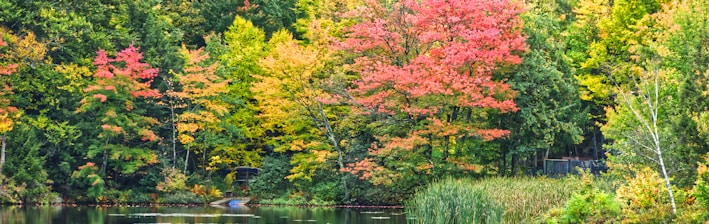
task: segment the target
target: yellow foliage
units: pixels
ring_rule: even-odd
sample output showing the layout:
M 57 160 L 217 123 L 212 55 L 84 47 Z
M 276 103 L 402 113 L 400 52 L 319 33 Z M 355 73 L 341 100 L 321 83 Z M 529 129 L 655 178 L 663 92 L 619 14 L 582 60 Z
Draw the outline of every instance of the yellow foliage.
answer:
M 86 83 L 84 79 L 91 76 L 93 74 L 88 67 L 80 66 L 76 64 L 62 64 L 55 67 L 54 70 L 61 74 L 65 76 L 65 79 L 69 81 L 66 85 L 57 87 L 62 90 L 64 90 L 70 93 L 81 93 L 83 88 L 85 87 Z
M 191 136 L 186 134 L 181 134 L 178 136 L 179 142 L 185 145 L 192 143 L 194 140 L 195 139 Z

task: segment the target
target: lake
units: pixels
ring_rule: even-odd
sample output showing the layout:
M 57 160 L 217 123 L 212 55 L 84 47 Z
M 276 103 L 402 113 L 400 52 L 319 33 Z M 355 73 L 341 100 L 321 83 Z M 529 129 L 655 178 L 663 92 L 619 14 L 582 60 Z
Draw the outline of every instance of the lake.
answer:
M 403 224 L 407 221 L 402 209 L 378 209 L 370 208 L 366 209 L 342 208 L 310 208 L 265 206 L 236 208 L 198 207 L 91 207 L 87 206 L 67 207 L 2 206 L 0 210 L 0 224 L 29 224 L 40 223 L 44 224 L 85 223 L 104 223 L 108 224 L 129 223 L 238 223 L 261 224 L 296 223 L 307 224 L 311 223 L 352 224 L 368 223 L 375 224 Z

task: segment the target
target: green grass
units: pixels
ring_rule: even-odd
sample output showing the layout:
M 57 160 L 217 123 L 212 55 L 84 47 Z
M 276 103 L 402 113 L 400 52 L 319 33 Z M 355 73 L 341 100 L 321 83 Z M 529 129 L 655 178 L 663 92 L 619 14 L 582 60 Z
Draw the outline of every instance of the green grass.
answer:
M 422 191 L 417 192 L 413 198 L 406 202 L 406 211 L 415 219 L 409 219 L 408 223 L 423 223 L 427 224 L 432 223 L 444 224 L 467 223 L 499 223 L 502 217 L 503 211 L 502 207 L 481 190 L 471 188 L 475 181 L 467 179 L 460 180 L 448 179 L 447 180 L 432 184 L 427 188 Z
M 499 177 L 493 177 L 478 180 L 466 179 L 459 180 L 449 179 L 433 183 L 427 188 L 419 192 L 410 200 L 406 202 L 407 213 L 417 217 L 410 223 L 538 223 L 543 222 L 543 214 L 554 207 L 561 207 L 570 199 L 573 194 L 583 188 L 579 178 L 573 177 L 562 178 L 528 177 L 515 178 Z M 471 222 L 449 221 L 457 219 L 447 217 L 475 217 L 484 214 L 489 220 L 475 220 Z M 502 209 L 499 215 L 496 209 Z
M 489 194 L 492 199 L 499 203 L 505 210 L 503 218 L 503 223 L 536 223 L 541 222 L 542 217 L 545 212 L 552 208 L 562 206 L 572 197 L 573 193 L 578 191 L 582 188 L 582 184 L 578 178 L 572 177 L 556 179 L 555 178 L 533 177 L 509 178 L 496 177 L 479 180 L 471 188 L 481 190 Z

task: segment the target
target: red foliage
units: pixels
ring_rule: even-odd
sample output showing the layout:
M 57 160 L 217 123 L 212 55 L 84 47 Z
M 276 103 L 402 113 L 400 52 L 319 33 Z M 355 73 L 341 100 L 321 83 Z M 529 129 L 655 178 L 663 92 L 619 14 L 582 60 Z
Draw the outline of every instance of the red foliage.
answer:
M 117 53 L 116 58 L 110 58 L 104 50 L 99 50 L 93 62 L 97 67 L 96 71 L 93 75 L 96 79 L 98 86 L 90 86 L 83 91 L 88 92 L 92 92 L 100 90 L 111 91 L 115 91 L 118 85 L 130 91 L 130 94 L 135 98 L 141 97 L 148 98 L 159 98 L 161 95 L 157 89 L 151 89 L 150 85 L 158 74 L 158 69 L 152 67 L 148 64 L 141 61 L 143 57 L 136 47 L 131 46 Z M 105 102 L 105 99 L 101 98 L 101 102 Z M 119 79 L 115 77 L 123 77 Z
M 146 119 L 142 116 L 138 114 L 131 114 L 130 111 L 134 109 L 134 99 L 141 97 L 146 98 L 158 98 L 162 96 L 159 91 L 150 87 L 153 80 L 158 74 L 158 70 L 148 64 L 140 61 L 143 59 L 142 54 L 138 52 L 138 48 L 131 46 L 117 53 L 115 58 L 109 57 L 104 50 L 99 50 L 93 62 L 96 67 L 94 74 L 94 82 L 82 90 L 86 93 L 89 93 L 88 97 L 81 100 L 81 106 L 77 109 L 77 113 L 86 111 L 93 106 L 100 106 L 101 110 L 106 110 L 104 114 L 106 119 L 101 119 L 104 123 L 101 127 L 105 132 L 115 135 L 137 132 L 143 141 L 154 141 L 158 138 L 153 132 L 146 128 L 153 124 L 149 122 L 138 122 Z M 124 126 L 115 120 L 118 113 L 127 115 L 133 125 Z M 135 130 L 138 125 L 146 125 Z
M 380 5 L 380 1 L 368 0 L 365 7 L 361 7 L 348 14 L 361 22 L 351 28 L 345 41 L 341 42 L 339 47 L 354 52 L 364 54 L 356 59 L 355 66 L 361 76 L 352 92 L 358 103 L 377 112 L 390 114 L 405 113 L 415 117 L 425 117 L 440 123 L 435 118 L 452 106 L 463 108 L 485 108 L 508 112 L 518 110 L 512 98 L 515 94 L 506 83 L 493 80 L 492 73 L 501 64 L 521 64 L 521 58 L 515 54 L 525 50 L 525 38 L 521 33 L 522 23 L 518 17 L 522 10 L 521 5 L 508 0 L 405 0 L 393 4 L 394 11 L 386 9 Z M 467 132 L 480 133 L 484 139 L 502 137 L 504 133 L 471 130 Z M 470 129 L 462 127 L 451 134 Z M 452 124 L 439 124 L 438 126 L 452 127 Z
M 364 0 L 364 5 L 344 15 L 358 22 L 350 28 L 342 42 L 337 43 L 338 48 L 357 54 L 353 68 L 360 76 L 351 92 L 358 104 L 375 113 L 406 115 L 412 127 L 406 134 L 395 137 L 381 136 L 369 151 L 369 156 L 381 158 L 386 163 L 394 156 L 400 160 L 405 160 L 419 156 L 422 147 L 440 147 L 442 152 L 457 140 L 475 137 L 487 141 L 509 135 L 509 131 L 491 128 L 485 119 L 491 110 L 506 113 L 518 110 L 513 100 L 516 93 L 503 81 L 494 80 L 492 75 L 494 70 L 503 65 L 518 64 L 523 60 L 517 55 L 526 50 L 525 38 L 522 34 L 522 21 L 518 16 L 524 11 L 521 2 L 509 0 L 404 0 L 396 1 L 390 6 L 383 6 L 380 0 Z M 357 173 L 365 177 L 378 176 L 372 173 L 376 163 L 368 158 L 350 166 L 342 171 Z M 416 170 L 427 172 L 434 167 L 429 163 L 416 164 Z M 470 166 L 458 165 L 464 169 L 474 169 Z M 464 120 L 461 110 L 469 113 Z

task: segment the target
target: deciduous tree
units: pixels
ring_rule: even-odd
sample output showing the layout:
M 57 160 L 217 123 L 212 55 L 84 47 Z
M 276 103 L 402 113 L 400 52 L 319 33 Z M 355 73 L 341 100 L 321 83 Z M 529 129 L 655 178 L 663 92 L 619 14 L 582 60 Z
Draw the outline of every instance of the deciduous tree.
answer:
M 83 90 L 86 95 L 75 113 L 87 116 L 95 116 L 101 123 L 100 127 L 101 131 L 97 137 L 103 140 L 105 144 L 89 147 L 88 158 L 95 158 L 98 154 L 103 153 L 102 171 L 105 172 L 109 158 L 114 161 L 122 173 L 131 174 L 141 167 L 152 164 L 157 162 L 157 155 L 151 149 L 138 147 L 131 142 L 135 140 L 154 142 L 160 140 L 151 128 L 159 123 L 156 119 L 145 115 L 146 111 L 136 107 L 143 99 L 156 99 L 162 96 L 158 90 L 151 88 L 152 79 L 157 76 L 157 69 L 141 61 L 143 56 L 136 47 L 131 46 L 115 54 L 116 58 L 112 58 L 103 50 L 98 51 L 93 63 L 96 67 L 93 76 L 94 80 L 88 87 Z
M 12 94 L 12 88 L 10 85 L 9 79 L 3 76 L 12 75 L 16 70 L 18 66 L 17 64 L 8 63 L 4 63 L 9 52 L 4 51 L 8 44 L 3 39 L 5 35 L 12 35 L 3 28 L 0 28 L 0 59 L 4 59 L 0 63 L 0 88 L 0 134 L 2 134 L 0 141 L 0 173 L 2 172 L 2 168 L 5 162 L 6 138 L 6 133 L 11 130 L 12 130 L 14 121 L 17 117 L 15 117 L 19 114 L 16 107 L 10 105 L 10 101 L 7 96 Z
M 385 172 L 374 173 L 371 180 L 380 183 L 393 183 L 404 175 L 445 172 L 442 167 L 446 165 L 458 170 L 471 170 L 475 155 L 478 151 L 466 144 L 475 141 L 488 141 L 509 135 L 509 131 L 497 128 L 488 122 L 493 114 L 518 111 L 513 99 L 515 92 L 503 81 L 493 79 L 492 73 L 502 64 L 517 64 L 522 62 L 518 54 L 525 50 L 524 38 L 521 34 L 522 23 L 519 17 L 523 6 L 511 1 L 399 1 L 388 4 L 377 1 L 369 1 L 349 14 L 356 24 L 352 26 L 341 47 L 357 54 L 354 65 L 354 71 L 360 74 L 361 78 L 355 82 L 351 92 L 357 103 L 379 119 L 379 141 L 370 149 L 370 158 L 363 161 L 371 161 Z M 398 163 L 396 172 L 389 169 L 394 169 L 393 163 Z M 386 130 L 387 126 L 396 128 Z

